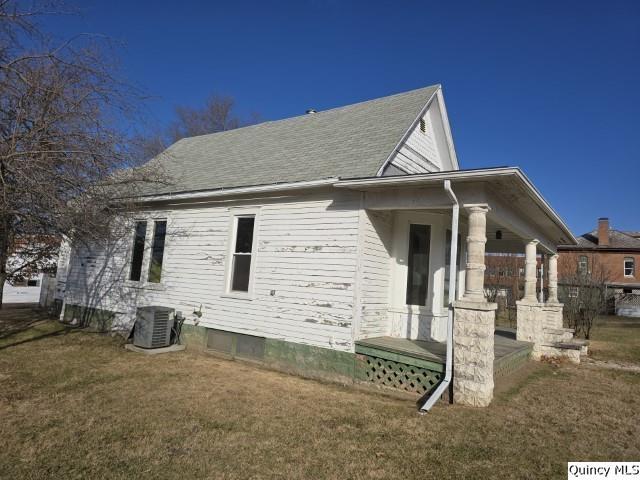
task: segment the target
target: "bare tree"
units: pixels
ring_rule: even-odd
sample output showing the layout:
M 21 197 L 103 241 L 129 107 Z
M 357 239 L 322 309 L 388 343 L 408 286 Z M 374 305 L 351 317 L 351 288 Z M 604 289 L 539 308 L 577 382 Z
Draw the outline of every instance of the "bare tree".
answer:
M 499 320 L 507 319 L 510 326 L 515 326 L 516 314 L 516 302 L 520 297 L 520 288 L 522 285 L 521 275 L 524 265 L 524 257 L 520 255 L 510 254 L 488 254 L 485 260 L 487 267 L 485 274 L 485 295 L 488 301 L 493 303 L 497 303 L 498 307 L 497 316 Z
M 165 129 L 155 129 L 149 136 L 139 136 L 135 139 L 133 144 L 139 153 L 140 158 L 147 159 L 156 157 L 172 144 L 183 138 L 202 135 L 230 130 L 261 122 L 260 114 L 254 113 L 246 118 L 242 118 L 236 113 L 235 100 L 231 97 L 212 94 L 206 100 L 203 106 L 197 108 L 179 105 L 175 107 L 176 119 Z
M 598 315 L 604 311 L 606 306 L 606 285 L 611 276 L 608 268 L 594 255 L 579 255 L 567 252 L 561 255 L 558 267 L 559 273 L 559 282 L 562 287 L 559 292 L 561 301 L 564 305 L 564 313 L 570 328 L 575 329 L 576 334 L 584 336 L 584 338 L 589 339 L 594 322 Z
M 65 236 L 72 240 L 87 241 L 109 237 L 114 214 L 122 211 L 122 197 L 132 197 L 141 185 L 162 180 L 162 173 L 156 168 L 143 167 L 131 157 L 127 135 L 120 126 L 134 111 L 133 107 L 139 98 L 134 90 L 115 77 L 115 62 L 111 59 L 109 41 L 100 37 L 83 35 L 58 43 L 44 32 L 38 22 L 40 15 L 50 13 L 52 1 L 39 6 L 10 0 L 0 0 L 0 305 L 4 283 L 42 269 L 54 259 L 52 240 Z M 17 262 L 13 253 L 21 253 Z

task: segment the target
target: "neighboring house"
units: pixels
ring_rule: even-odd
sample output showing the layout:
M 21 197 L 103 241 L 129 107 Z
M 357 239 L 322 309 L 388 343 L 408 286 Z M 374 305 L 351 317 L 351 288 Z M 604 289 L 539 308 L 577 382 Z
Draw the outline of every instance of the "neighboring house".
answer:
M 258 361 L 293 373 L 352 381 L 362 380 L 428 395 L 437 398 L 447 386 L 453 358 L 453 401 L 474 405 L 488 405 L 493 395 L 493 380 L 517 358 L 546 355 L 576 355 L 557 346 L 572 337 L 561 325 L 562 305 L 558 305 L 552 280 L 549 303 L 538 303 L 535 296 L 535 253 L 556 254 L 556 245 L 576 242 L 568 228 L 519 168 L 459 169 L 441 88 L 434 86 L 321 112 L 178 141 L 155 160 L 175 181 L 139 195 L 139 208 L 124 237 L 107 248 L 73 248 L 67 275 L 62 318 L 69 321 L 82 315 L 109 318 L 114 328 L 130 329 L 138 307 L 158 305 L 173 308 L 187 317 L 183 338 L 190 348 L 200 348 Z M 495 304 L 487 303 L 483 293 L 485 251 L 526 253 L 525 299 L 518 304 L 519 325 L 518 341 L 494 334 Z M 455 330 L 451 321 L 454 302 Z
M 48 287 L 51 277 L 45 274 L 41 273 L 36 275 L 13 282 L 13 284 L 5 281 L 2 300 L 3 304 L 39 304 L 42 292 L 48 293 Z M 45 287 L 43 290 L 43 284 Z
M 20 267 L 24 267 L 25 263 L 30 266 L 20 272 L 26 272 L 25 275 L 10 282 L 6 281 L 4 285 L 2 300 L 3 305 L 12 304 L 38 304 L 43 307 L 50 306 L 54 301 L 54 292 L 56 284 L 56 277 L 51 273 L 52 269 L 46 268 L 52 263 L 47 261 L 30 263 L 34 259 L 30 254 L 31 245 L 44 243 L 51 247 L 54 257 L 58 247 L 57 239 L 48 237 L 36 236 L 22 237 L 16 244 L 14 249 L 7 262 L 8 271 L 11 272 Z
M 496 295 L 503 296 L 513 297 L 517 300 L 522 296 L 524 288 L 525 268 L 525 256 L 520 254 L 488 253 L 485 258 L 485 288 L 488 290 L 495 290 Z M 538 295 L 546 289 L 545 278 L 547 264 L 543 255 L 538 255 L 536 259 L 536 273 L 537 283 L 536 288 Z
M 638 267 L 640 260 L 640 232 L 628 232 L 612 229 L 607 218 L 600 218 L 596 229 L 577 238 L 577 245 L 562 245 L 558 246 L 560 277 L 569 277 L 577 273 L 583 273 L 596 274 L 604 280 L 613 292 L 624 295 L 619 296 L 616 308 L 616 313 L 624 315 L 640 316 L 640 302 L 636 296 L 623 296 L 627 294 L 640 294 L 640 273 Z

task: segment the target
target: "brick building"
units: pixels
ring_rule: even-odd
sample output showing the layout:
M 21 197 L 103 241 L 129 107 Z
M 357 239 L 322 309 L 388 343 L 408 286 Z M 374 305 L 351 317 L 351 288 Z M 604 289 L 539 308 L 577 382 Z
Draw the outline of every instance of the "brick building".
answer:
M 592 272 L 595 268 L 602 271 L 609 285 L 626 293 L 640 292 L 640 274 L 637 269 L 640 261 L 640 232 L 628 232 L 616 230 L 610 227 L 608 218 L 600 218 L 596 230 L 577 237 L 578 244 L 570 246 L 558 245 L 558 273 L 560 278 L 580 272 Z

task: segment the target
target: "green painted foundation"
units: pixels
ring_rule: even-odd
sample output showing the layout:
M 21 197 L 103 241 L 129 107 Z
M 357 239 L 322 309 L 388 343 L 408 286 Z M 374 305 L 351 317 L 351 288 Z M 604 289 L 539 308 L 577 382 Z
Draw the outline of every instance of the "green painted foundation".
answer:
M 201 352 L 206 351 L 207 328 L 184 323 L 182 327 L 180 341 L 183 344 L 190 350 Z
M 188 350 L 212 353 L 228 358 L 255 362 L 269 368 L 304 377 L 318 379 L 346 384 L 358 383 L 371 384 L 421 394 L 431 389 L 442 377 L 443 365 L 404 355 L 396 355 L 391 358 L 392 353 L 370 349 L 365 352 L 359 347 L 358 354 L 279 340 L 254 336 L 184 324 L 180 342 L 186 345 Z M 389 381 L 390 376 L 394 378 L 394 382 Z M 379 376 L 384 371 L 385 378 Z
M 265 346 L 264 364 L 276 369 L 305 377 L 316 378 L 344 383 L 352 383 L 355 378 L 355 366 L 356 358 L 353 353 L 339 351 L 267 338 Z
M 63 318 L 64 321 L 70 323 L 74 318 L 78 320 L 79 325 L 89 329 L 90 330 L 100 332 L 106 332 L 110 331 L 115 317 L 115 312 L 106 310 L 78 305 L 71 305 L 67 304 L 65 306 Z

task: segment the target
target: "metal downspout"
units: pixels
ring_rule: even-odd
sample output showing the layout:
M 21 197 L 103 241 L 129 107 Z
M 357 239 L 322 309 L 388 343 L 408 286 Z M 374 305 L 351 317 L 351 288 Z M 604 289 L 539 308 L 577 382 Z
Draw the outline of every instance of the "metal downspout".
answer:
M 451 243 L 450 254 L 449 288 L 447 330 L 445 376 L 443 380 L 425 402 L 421 408 L 421 413 L 428 412 L 439 399 L 449 386 L 452 378 L 453 350 L 453 304 L 456 298 L 457 264 L 458 232 L 459 210 L 459 202 L 452 189 L 450 180 L 444 180 L 444 188 L 452 203 Z

